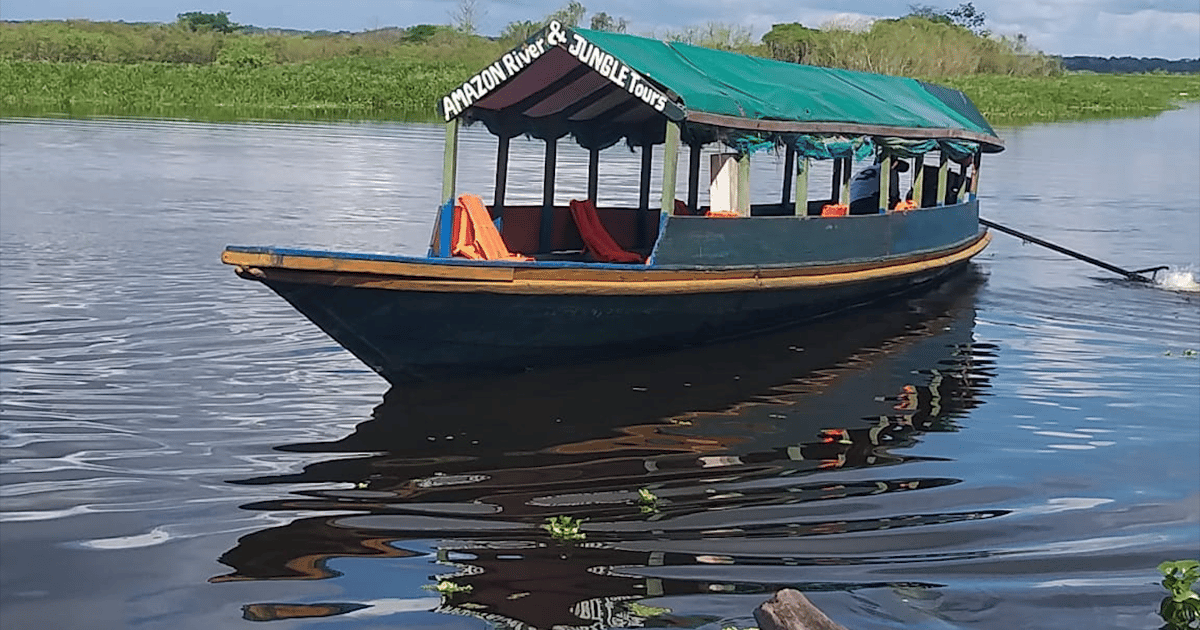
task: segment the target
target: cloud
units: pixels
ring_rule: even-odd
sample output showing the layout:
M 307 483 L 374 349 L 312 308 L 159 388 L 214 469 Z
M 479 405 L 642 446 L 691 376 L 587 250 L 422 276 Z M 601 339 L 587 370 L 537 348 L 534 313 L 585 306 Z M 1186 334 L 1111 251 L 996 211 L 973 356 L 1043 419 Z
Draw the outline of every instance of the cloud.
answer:
M 999 35 L 1025 34 L 1030 45 L 1048 54 L 1118 56 L 1200 57 L 1200 9 L 1195 0 L 973 0 L 973 5 L 987 16 L 987 27 Z M 339 0 L 226 0 L 218 5 L 185 1 L 111 0 L 100 4 L 91 0 L 3 0 L 4 20 L 69 19 L 172 21 L 178 12 L 226 10 L 239 23 L 297 29 L 362 30 L 384 26 L 411 26 L 417 24 L 447 24 L 459 0 L 359 0 L 350 4 Z M 797 22 L 815 28 L 831 22 L 846 24 L 907 14 L 911 3 L 947 10 L 963 3 L 956 0 L 935 0 L 899 3 L 892 0 L 861 0 L 848 12 L 843 0 L 659 0 L 652 2 L 639 0 L 580 0 L 591 13 L 600 11 L 629 20 L 631 33 L 677 31 L 713 22 L 748 27 L 756 40 L 774 24 Z M 568 0 L 481 0 L 480 33 L 497 35 L 507 23 L 519 20 L 538 20 L 567 4 Z
M 989 25 L 999 34 L 1014 36 L 1019 33 L 1026 36 L 1030 45 L 1049 54 L 1181 58 L 1200 58 L 1200 12 L 1193 3 L 1192 12 L 1155 9 L 1136 9 L 1133 5 L 1152 4 L 1144 1 L 1124 2 L 1117 0 L 1103 0 L 1098 4 L 1088 0 L 1056 0 L 1052 2 L 1019 1 L 1001 6 L 995 15 L 989 14 Z M 1170 1 L 1155 3 L 1173 8 L 1184 3 Z

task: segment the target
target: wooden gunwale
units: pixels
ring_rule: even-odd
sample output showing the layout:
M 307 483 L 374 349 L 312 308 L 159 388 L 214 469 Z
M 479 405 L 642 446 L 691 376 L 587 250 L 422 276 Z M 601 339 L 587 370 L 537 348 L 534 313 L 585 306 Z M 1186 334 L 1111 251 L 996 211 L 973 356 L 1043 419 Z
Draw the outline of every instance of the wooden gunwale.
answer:
M 274 268 L 301 271 L 319 271 L 339 273 L 354 273 L 427 278 L 461 279 L 487 281 L 512 281 L 514 268 L 497 265 L 480 266 L 432 264 L 418 262 L 388 261 L 364 259 L 322 257 L 259 252 L 245 252 L 225 250 L 221 257 L 222 263 L 249 268 L 269 269 Z
M 989 232 L 982 232 L 952 249 L 909 256 L 886 262 L 809 266 L 802 268 L 757 268 L 713 270 L 687 269 L 678 270 L 505 267 L 438 266 L 382 261 L 361 261 L 235 252 L 225 251 L 223 262 L 237 266 L 239 275 L 257 280 L 418 292 L 475 292 L 536 295 L 658 295 L 801 289 L 862 282 L 916 273 L 965 261 L 982 251 L 990 241 Z

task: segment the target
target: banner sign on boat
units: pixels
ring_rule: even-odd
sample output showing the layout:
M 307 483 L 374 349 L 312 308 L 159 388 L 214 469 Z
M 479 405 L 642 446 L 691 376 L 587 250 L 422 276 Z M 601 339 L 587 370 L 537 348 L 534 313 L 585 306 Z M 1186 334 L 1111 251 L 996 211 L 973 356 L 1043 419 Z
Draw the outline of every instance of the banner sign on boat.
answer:
M 572 29 L 564 28 L 558 21 L 551 21 L 547 26 L 524 43 L 513 49 L 469 79 L 441 100 L 439 109 L 445 120 L 449 121 L 505 83 L 532 63 L 552 47 L 558 46 L 615 84 L 672 120 L 683 120 L 684 111 L 665 94 L 626 64 L 597 46 Z

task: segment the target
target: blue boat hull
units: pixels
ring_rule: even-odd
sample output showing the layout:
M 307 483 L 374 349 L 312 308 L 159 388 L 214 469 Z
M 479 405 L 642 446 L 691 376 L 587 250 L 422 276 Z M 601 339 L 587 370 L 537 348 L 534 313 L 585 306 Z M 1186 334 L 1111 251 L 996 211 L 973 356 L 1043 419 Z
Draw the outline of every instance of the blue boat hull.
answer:
M 920 289 L 962 270 L 990 239 L 978 226 L 976 202 L 911 213 L 835 219 L 702 219 L 664 222 L 654 261 L 646 265 L 545 262 L 473 261 L 262 248 L 228 248 L 222 258 L 244 277 L 263 282 L 364 363 L 393 384 L 458 377 L 470 373 L 512 371 L 660 351 L 730 339 L 794 325 Z
M 678 348 L 758 333 L 816 319 L 850 308 L 914 291 L 959 271 L 967 264 L 963 262 L 916 274 L 830 288 L 672 295 L 620 296 L 411 292 L 274 281 L 263 281 L 347 350 L 393 384 L 483 372 L 504 372 Z

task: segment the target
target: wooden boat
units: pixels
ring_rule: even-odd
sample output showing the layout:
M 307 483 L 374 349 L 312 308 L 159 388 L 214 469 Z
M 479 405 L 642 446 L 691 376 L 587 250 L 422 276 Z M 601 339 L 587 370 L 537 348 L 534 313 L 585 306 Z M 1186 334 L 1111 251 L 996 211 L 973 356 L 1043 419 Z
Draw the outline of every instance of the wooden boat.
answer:
M 569 28 L 554 22 L 444 97 L 438 107 L 447 124 L 442 200 L 427 256 L 418 257 L 230 245 L 221 256 L 240 276 L 265 283 L 349 351 L 393 384 L 484 371 L 505 371 L 700 344 L 795 324 L 923 287 L 962 269 L 990 240 L 979 222 L 977 194 L 981 154 L 1002 151 L 1003 143 L 963 93 L 911 79 L 791 64 L 627 35 Z M 491 205 L 455 189 L 459 128 L 481 122 L 498 140 L 496 183 Z M 506 205 L 509 141 L 522 134 L 546 142 L 541 206 Z M 597 207 L 599 153 L 620 143 L 642 151 L 638 200 Z M 861 215 L 861 203 L 850 204 L 852 165 L 874 157 L 879 181 L 890 182 L 895 165 L 911 158 L 911 199 L 895 204 L 888 193 Z M 587 189 L 567 207 L 554 204 L 558 141 L 570 136 L 590 153 Z M 750 203 L 750 156 L 765 152 L 784 155 L 779 201 Z M 832 160 L 829 194 L 809 194 L 813 160 Z M 708 204 L 700 205 L 701 156 L 706 144 L 725 151 L 710 155 Z M 680 147 L 688 147 L 686 192 L 677 183 Z M 656 203 L 651 203 L 653 178 L 660 182 Z M 661 146 L 660 167 L 654 168 L 655 147 Z

